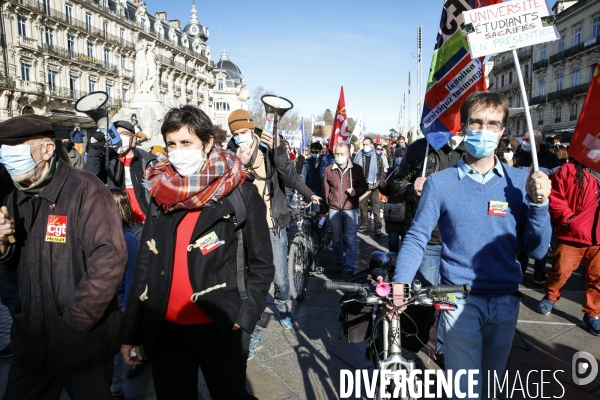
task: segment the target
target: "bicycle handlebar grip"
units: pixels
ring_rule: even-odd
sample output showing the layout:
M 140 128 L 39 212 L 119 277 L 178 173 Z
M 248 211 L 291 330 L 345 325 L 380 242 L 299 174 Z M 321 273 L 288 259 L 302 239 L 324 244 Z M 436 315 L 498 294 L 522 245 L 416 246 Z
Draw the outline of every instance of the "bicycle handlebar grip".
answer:
M 324 281 L 324 288 L 330 290 L 340 290 L 346 292 L 354 292 L 358 293 L 362 291 L 363 287 L 361 284 L 351 283 L 346 282 Z
M 443 293 L 455 293 L 459 292 L 468 293 L 470 292 L 471 288 L 469 284 L 466 284 L 462 285 L 440 285 L 432 287 L 432 293 L 436 294 Z

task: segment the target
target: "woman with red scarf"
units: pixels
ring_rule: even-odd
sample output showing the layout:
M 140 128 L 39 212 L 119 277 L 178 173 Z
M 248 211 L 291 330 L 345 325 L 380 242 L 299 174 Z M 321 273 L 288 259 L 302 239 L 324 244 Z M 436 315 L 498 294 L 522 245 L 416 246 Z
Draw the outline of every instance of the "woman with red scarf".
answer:
M 250 334 L 266 305 L 266 297 L 274 275 L 271 243 L 266 218 L 266 207 L 253 184 L 244 184 L 245 176 L 237 158 L 214 144 L 213 128 L 210 118 L 198 108 L 186 106 L 168 111 L 161 129 L 167 148 L 169 158 L 147 169 L 147 187 L 152 198 L 142 237 L 134 279 L 120 332 L 123 357 L 128 364 L 136 365 L 141 361 L 142 351 L 150 357 L 157 399 L 198 399 L 198 368 L 202 369 L 212 399 L 254 399 L 246 391 L 246 365 L 249 349 Z

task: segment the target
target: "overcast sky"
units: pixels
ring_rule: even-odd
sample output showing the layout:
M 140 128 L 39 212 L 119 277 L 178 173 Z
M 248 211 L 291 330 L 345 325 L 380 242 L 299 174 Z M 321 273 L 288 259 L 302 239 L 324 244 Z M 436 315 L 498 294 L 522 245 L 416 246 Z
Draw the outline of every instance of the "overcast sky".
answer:
M 304 0 L 300 1 L 234 0 L 223 2 L 197 0 L 199 22 L 210 29 L 210 36 L 207 43 L 211 48 L 211 59 L 217 63 L 224 48 L 232 61 L 241 69 L 249 90 L 262 86 L 292 101 L 297 111 L 305 117 L 321 113 L 328 108 L 335 112 L 341 85 L 344 89 L 348 116 L 356 119 L 362 114 L 367 132 L 386 133 L 392 128 L 398 129 L 398 119 L 404 93 L 408 91 L 408 71 L 412 72 L 411 125 L 417 124 L 417 27 L 422 25 L 422 97 L 424 93 L 443 5 L 443 0 L 346 0 Z M 189 20 L 192 1 L 169 2 L 154 0 L 147 0 L 148 12 L 166 11 L 168 19 L 180 19 L 183 28 Z

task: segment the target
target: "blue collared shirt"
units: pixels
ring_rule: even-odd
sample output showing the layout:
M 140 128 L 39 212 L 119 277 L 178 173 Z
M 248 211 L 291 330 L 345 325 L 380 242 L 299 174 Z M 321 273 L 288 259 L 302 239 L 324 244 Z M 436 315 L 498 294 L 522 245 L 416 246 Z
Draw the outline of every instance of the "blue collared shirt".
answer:
M 484 184 L 491 180 L 495 174 L 496 175 L 503 178 L 504 172 L 501 164 L 498 158 L 494 156 L 496 162 L 493 168 L 485 174 L 482 174 L 478 171 L 471 168 L 464 160 L 464 155 L 459 161 L 457 165 L 458 169 L 458 174 L 460 181 L 466 176 L 468 176 L 475 181 L 479 183 Z
M 463 156 L 457 164 L 457 168 L 459 180 L 461 180 L 466 176 L 468 176 L 475 181 L 479 183 L 484 184 L 488 182 L 496 175 L 499 177 L 504 177 L 504 171 L 500 161 L 495 155 L 494 157 L 496 162 L 493 168 L 485 174 L 481 174 L 480 172 L 473 169 L 464 162 L 465 157 Z M 526 195 L 526 204 L 529 206 L 533 206 L 537 207 L 546 206 L 549 204 L 549 199 L 542 203 L 534 203 L 530 201 L 529 195 Z

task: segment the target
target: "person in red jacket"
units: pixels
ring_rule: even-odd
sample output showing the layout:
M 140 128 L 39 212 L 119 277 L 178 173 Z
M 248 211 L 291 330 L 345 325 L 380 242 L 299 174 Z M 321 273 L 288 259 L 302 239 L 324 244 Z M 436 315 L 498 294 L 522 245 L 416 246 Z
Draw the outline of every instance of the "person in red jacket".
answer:
M 557 224 L 556 236 L 557 244 L 554 256 L 552 269 L 544 286 L 545 296 L 538 305 L 538 310 L 545 315 L 549 315 L 555 303 L 560 297 L 562 288 L 570 276 L 579 266 L 583 258 L 586 270 L 585 281 L 585 291 L 586 301 L 582 308 L 584 314 L 583 323 L 593 335 L 600 335 L 600 247 L 599 243 L 600 233 L 599 221 L 600 217 L 600 175 L 574 160 L 565 164 L 555 172 L 552 178 L 552 187 L 549 210 L 553 221 Z

